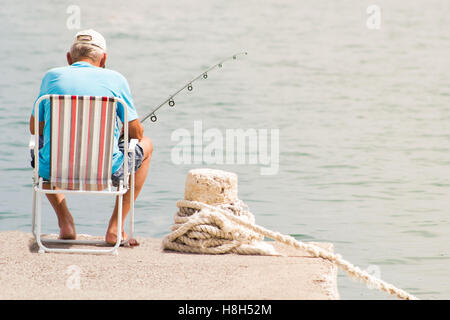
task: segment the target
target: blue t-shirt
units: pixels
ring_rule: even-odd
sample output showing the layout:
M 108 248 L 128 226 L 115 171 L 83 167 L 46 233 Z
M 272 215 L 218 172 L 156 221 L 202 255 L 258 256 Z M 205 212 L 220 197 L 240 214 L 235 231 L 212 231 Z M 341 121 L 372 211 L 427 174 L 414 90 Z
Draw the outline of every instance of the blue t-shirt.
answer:
M 127 80 L 119 73 L 112 70 L 96 67 L 87 62 L 81 61 L 68 66 L 56 68 L 49 70 L 45 75 L 42 81 L 38 98 L 47 94 L 90 96 L 98 96 L 117 97 L 121 98 L 127 103 L 128 121 L 129 122 L 138 118 L 133 102 L 131 94 Z M 39 153 L 39 175 L 45 179 L 49 179 L 50 173 L 50 138 L 51 134 L 50 129 L 50 101 L 47 99 L 42 101 L 39 107 L 39 121 L 45 121 L 43 136 L 44 144 Z M 123 153 L 119 150 L 118 141 L 120 134 L 117 120 L 116 120 L 112 166 L 112 173 L 118 170 L 123 162 Z M 117 116 L 123 123 L 124 117 L 124 107 L 119 102 L 117 105 Z

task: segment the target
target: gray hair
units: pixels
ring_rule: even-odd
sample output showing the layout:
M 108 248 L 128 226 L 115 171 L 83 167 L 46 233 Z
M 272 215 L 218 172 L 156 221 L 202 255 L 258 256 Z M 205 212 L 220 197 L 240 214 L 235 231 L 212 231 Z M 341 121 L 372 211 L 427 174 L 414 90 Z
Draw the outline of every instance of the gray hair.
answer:
M 102 49 L 96 46 L 90 44 L 82 43 L 75 43 L 71 46 L 70 50 L 70 54 L 73 63 L 77 62 L 83 58 L 87 58 L 95 62 L 99 61 L 101 58 L 104 52 Z

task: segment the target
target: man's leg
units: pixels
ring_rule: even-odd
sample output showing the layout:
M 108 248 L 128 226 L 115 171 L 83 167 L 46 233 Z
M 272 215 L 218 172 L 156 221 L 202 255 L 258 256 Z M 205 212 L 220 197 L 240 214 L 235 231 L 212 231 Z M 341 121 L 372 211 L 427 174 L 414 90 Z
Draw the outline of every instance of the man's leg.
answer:
M 76 239 L 76 232 L 73 218 L 67 206 L 66 201 L 64 194 L 46 194 L 47 197 L 57 215 L 58 223 L 60 229 L 60 233 L 59 238 L 62 239 Z M 44 189 L 50 189 L 50 186 L 47 184 L 43 184 Z
M 139 194 L 144 184 L 148 171 L 153 150 L 153 146 L 152 141 L 148 138 L 144 136 L 140 143 L 142 147 L 144 152 L 143 159 L 142 163 L 140 167 L 135 173 L 135 194 L 134 192 L 135 199 L 132 200 L 135 201 Z M 111 244 L 115 244 L 117 240 L 117 235 L 118 219 L 117 215 L 118 209 L 118 200 L 116 197 L 115 207 L 112 215 L 110 219 L 108 228 L 105 237 L 105 241 Z M 123 226 L 129 210 L 131 203 L 130 194 L 130 190 L 123 196 L 122 215 L 122 239 L 125 240 L 127 236 L 124 230 Z M 130 245 L 139 245 L 134 239 L 130 239 Z

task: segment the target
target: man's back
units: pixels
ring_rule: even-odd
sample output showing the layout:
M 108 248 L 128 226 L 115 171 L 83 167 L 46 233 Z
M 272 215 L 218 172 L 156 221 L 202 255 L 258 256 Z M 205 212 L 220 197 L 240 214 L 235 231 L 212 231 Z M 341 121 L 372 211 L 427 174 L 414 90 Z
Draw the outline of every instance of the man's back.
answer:
M 45 75 L 42 84 L 45 88 L 41 87 L 41 91 L 45 91 L 49 94 L 69 94 L 74 95 L 123 96 L 123 98 L 131 98 L 127 81 L 121 74 L 113 70 L 96 67 L 85 61 L 78 61 L 69 66 L 54 68 L 48 71 Z
M 96 67 L 87 62 L 79 61 L 69 66 L 51 69 L 45 75 L 42 81 L 40 90 L 39 97 L 46 94 L 72 95 L 121 97 L 128 105 L 128 121 L 132 121 L 138 117 L 134 107 L 128 83 L 124 77 L 119 73 L 112 70 Z M 50 102 L 47 100 L 40 104 L 40 112 L 39 121 L 45 121 L 44 132 L 44 146 L 40 153 L 40 175 L 46 179 L 49 179 L 50 149 Z M 114 173 L 120 166 L 123 160 L 123 155 L 119 150 L 117 141 L 120 134 L 117 124 L 115 130 L 114 152 L 113 156 L 112 173 Z M 117 115 L 121 121 L 123 121 L 124 111 L 122 104 L 118 104 L 117 109 Z

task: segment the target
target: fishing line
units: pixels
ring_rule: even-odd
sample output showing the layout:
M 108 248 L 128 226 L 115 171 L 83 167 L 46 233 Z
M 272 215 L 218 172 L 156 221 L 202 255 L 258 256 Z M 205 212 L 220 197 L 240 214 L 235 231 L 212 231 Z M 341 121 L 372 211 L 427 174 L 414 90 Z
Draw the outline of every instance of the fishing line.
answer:
M 188 82 L 182 87 L 170 96 L 164 101 L 155 107 L 152 111 L 148 113 L 140 119 L 141 123 L 145 121 L 149 118 L 152 122 L 156 122 L 157 118 L 155 112 L 162 108 L 166 103 L 171 107 L 175 107 L 175 102 L 174 97 L 185 89 L 189 91 L 193 91 L 193 86 L 192 84 L 196 81 L 200 79 L 208 79 L 208 73 L 213 70 L 217 68 L 222 68 L 224 63 L 230 60 L 236 60 L 239 55 L 247 55 L 247 52 L 239 52 L 225 59 L 210 67 L 204 71 L 199 75 Z

